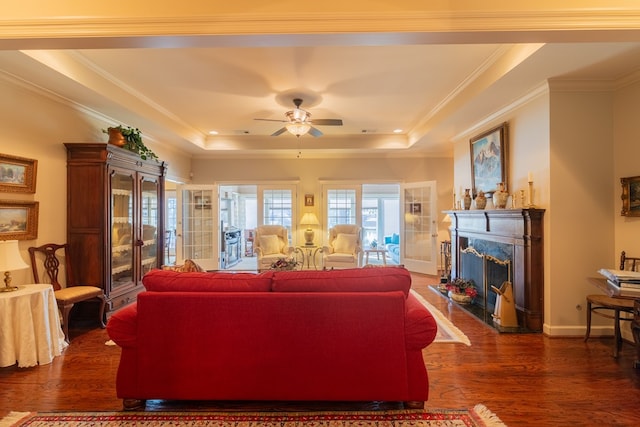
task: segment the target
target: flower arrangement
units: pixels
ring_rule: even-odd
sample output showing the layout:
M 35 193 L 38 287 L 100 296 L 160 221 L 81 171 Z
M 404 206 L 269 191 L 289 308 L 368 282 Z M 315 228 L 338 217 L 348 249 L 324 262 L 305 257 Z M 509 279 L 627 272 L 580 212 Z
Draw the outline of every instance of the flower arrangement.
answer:
M 457 294 L 465 295 L 471 298 L 475 298 L 478 294 L 477 288 L 474 281 L 461 278 L 456 278 L 451 282 L 446 285 L 446 289 L 451 292 Z
M 279 258 L 279 259 L 272 263 L 270 267 L 273 270 L 294 270 L 297 266 L 299 263 L 293 258 Z

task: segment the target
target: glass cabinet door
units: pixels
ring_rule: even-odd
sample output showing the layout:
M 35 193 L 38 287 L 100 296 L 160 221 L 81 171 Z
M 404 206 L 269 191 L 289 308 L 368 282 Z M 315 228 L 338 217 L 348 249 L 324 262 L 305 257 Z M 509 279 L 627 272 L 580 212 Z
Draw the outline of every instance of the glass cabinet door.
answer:
M 121 286 L 129 284 L 133 281 L 134 243 L 133 222 L 133 200 L 134 178 L 131 174 L 116 172 L 111 175 L 111 208 L 112 212 L 111 237 L 111 245 L 112 259 L 111 264 L 112 286 L 112 291 Z
M 141 237 L 141 277 L 152 269 L 159 268 L 158 261 L 158 228 L 159 224 L 158 211 L 158 182 L 155 180 L 144 178 L 141 183 Z

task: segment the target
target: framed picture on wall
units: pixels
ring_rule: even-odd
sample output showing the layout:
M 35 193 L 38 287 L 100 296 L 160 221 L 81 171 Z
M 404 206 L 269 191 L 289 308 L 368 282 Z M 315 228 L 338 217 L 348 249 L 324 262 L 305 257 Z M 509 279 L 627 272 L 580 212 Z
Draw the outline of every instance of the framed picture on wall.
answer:
M 0 154 L 0 192 L 12 192 L 35 193 L 36 185 L 37 160 L 2 154 Z
M 633 177 L 627 177 L 621 178 L 622 192 L 621 199 L 622 197 L 622 205 L 621 216 L 640 216 L 640 176 L 635 176 Z
M 32 240 L 37 238 L 38 226 L 38 211 L 39 203 L 28 201 L 18 201 L 0 200 L 0 240 Z
M 507 189 L 507 133 L 508 127 L 506 122 L 470 139 L 471 171 L 472 186 L 473 198 L 481 190 L 486 194 L 492 194 L 498 186 L 498 183 L 504 183 L 505 189 Z
M 305 207 L 313 207 L 314 205 L 314 195 L 312 194 L 306 194 L 305 197 Z

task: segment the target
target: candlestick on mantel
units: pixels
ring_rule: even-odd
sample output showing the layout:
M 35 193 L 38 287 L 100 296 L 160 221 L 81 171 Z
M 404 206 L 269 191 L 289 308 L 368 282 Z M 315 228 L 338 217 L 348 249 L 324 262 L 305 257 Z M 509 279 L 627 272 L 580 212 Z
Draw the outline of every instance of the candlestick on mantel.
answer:
M 533 200 L 533 182 L 531 179 L 528 183 L 528 208 L 532 208 L 534 207 Z
M 533 182 L 533 178 L 532 173 L 530 170 L 528 173 L 528 182 L 531 183 Z

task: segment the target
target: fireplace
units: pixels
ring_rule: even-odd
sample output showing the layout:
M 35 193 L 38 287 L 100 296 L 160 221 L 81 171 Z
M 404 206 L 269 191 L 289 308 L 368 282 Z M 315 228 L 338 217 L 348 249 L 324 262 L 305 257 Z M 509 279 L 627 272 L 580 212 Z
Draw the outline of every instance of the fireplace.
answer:
M 543 320 L 543 281 L 544 277 L 543 260 L 543 221 L 544 209 L 497 209 L 491 210 L 446 211 L 452 219 L 451 229 L 452 237 L 452 278 L 460 277 L 469 280 L 474 280 L 480 293 L 470 311 L 490 324 L 496 301 L 496 294 L 490 287 L 500 288 L 504 281 L 512 282 L 520 331 L 541 331 Z
M 477 241 L 471 240 L 468 246 L 461 249 L 459 258 L 460 268 L 460 277 L 469 280 L 473 280 L 477 288 L 478 294 L 474 300 L 474 307 L 471 311 L 487 323 L 492 324 L 493 314 L 495 308 L 497 296 L 496 292 L 492 288 L 494 287 L 500 289 L 504 281 L 513 282 L 511 269 L 512 255 L 504 254 L 502 259 L 490 254 L 493 250 L 492 245 L 484 246 L 482 241 Z M 503 246 L 506 250 L 508 245 L 498 244 L 496 245 Z M 481 252 L 476 250 L 477 246 Z M 478 246 L 473 245 L 477 242 Z

